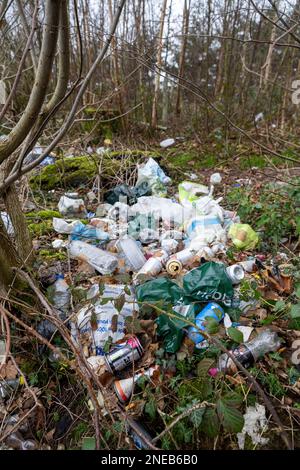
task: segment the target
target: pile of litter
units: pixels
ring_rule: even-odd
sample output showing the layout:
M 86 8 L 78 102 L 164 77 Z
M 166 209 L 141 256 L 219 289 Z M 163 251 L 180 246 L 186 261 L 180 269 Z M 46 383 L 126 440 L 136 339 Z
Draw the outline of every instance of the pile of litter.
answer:
M 165 354 L 180 356 L 184 347 L 193 355 L 206 350 L 221 324 L 222 328 L 217 336 L 233 340 L 234 345 L 231 351 L 239 363 L 248 369 L 265 354 L 281 349 L 279 334 L 269 326 L 255 330 L 251 321 L 239 321 L 236 312 L 246 320 L 248 314 L 260 308 L 259 300 L 251 295 L 246 298 L 240 286 L 247 279 L 260 278 L 264 288 L 276 285 L 279 293 L 291 293 L 291 283 L 279 272 L 264 265 L 264 257 L 251 253 L 259 243 L 259 236 L 249 225 L 243 224 L 237 213 L 222 208 L 222 198 L 213 197 L 222 179 L 219 173 L 212 174 L 208 187 L 191 180 L 179 183 L 178 192 L 172 199 L 168 197 L 168 187 L 172 182 L 154 159 L 150 158 L 146 163 L 138 166 L 137 181 L 134 187 L 121 183 L 104 194 L 104 203 L 98 204 L 96 194 L 90 191 L 85 200 L 76 193 L 66 193 L 59 199 L 58 208 L 61 218 L 53 217 L 53 226 L 58 238 L 52 241 L 52 248 L 66 253 L 70 262 L 76 262 L 87 275 L 82 285 L 84 300 L 72 311 L 70 278 L 62 272 L 57 274 L 55 283 L 48 289 L 48 294 L 61 319 L 67 322 L 74 343 L 82 347 L 89 363 L 105 386 L 113 390 L 121 405 L 128 411 L 141 381 L 160 384 L 163 367 L 157 363 L 155 352 L 162 347 Z M 263 445 L 269 441 L 258 435 L 257 419 L 266 426 L 265 408 L 260 404 L 246 410 L 244 427 L 238 436 L 239 446 L 244 447 L 246 433 L 253 437 L 253 443 Z M 207 371 L 207 377 L 211 379 L 223 374 L 233 376 L 239 371 L 238 364 L 223 352 Z M 136 421 L 146 439 L 128 430 L 138 448 L 148 448 L 146 441 L 153 438 L 140 422 Z M 42 320 L 37 329 L 44 337 L 51 338 L 56 328 L 47 320 Z M 239 252 L 236 262 L 226 255 L 233 247 Z M 0 384 L 0 392 L 5 399 L 5 386 Z M 132 327 L 137 319 L 139 328 Z M 103 403 L 103 414 L 107 411 Z

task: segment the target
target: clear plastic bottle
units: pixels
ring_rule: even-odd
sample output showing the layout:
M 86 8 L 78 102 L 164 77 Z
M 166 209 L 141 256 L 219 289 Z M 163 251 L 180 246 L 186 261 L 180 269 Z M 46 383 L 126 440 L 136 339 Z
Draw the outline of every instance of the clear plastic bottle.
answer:
M 53 303 L 57 310 L 63 314 L 60 316 L 65 317 L 69 310 L 70 304 L 70 290 L 68 285 L 64 278 L 64 274 L 59 274 L 56 276 L 56 280 L 53 287 Z
M 270 352 L 278 350 L 280 347 L 280 340 L 276 332 L 266 329 L 255 337 L 254 339 L 244 344 L 239 345 L 238 347 L 231 351 L 231 352 L 242 365 L 247 368 L 252 366 L 259 358 Z M 237 367 L 229 356 L 225 353 L 220 356 L 218 363 L 218 370 L 223 372 L 230 373 L 234 373 L 238 370 Z
M 11 434 L 10 434 L 6 440 L 6 445 L 13 448 L 13 449 L 20 450 L 36 450 L 37 448 L 37 443 L 34 441 L 30 439 L 24 439 L 21 434 L 17 431 Z

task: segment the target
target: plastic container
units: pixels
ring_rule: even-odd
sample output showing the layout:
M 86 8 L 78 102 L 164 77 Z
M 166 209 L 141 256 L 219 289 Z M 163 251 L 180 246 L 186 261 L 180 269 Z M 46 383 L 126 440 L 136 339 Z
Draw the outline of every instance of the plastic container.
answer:
M 188 336 L 195 344 L 199 344 L 205 339 L 198 329 L 205 331 L 206 327 L 205 322 L 207 318 L 214 318 L 219 323 L 224 316 L 224 311 L 222 307 L 218 304 L 213 302 L 211 302 L 206 305 L 206 307 L 196 316 L 195 321 L 197 327 L 189 327 L 188 332 Z
M 100 249 L 94 246 L 79 240 L 75 240 L 70 243 L 69 248 L 69 252 L 71 257 L 85 261 L 88 263 L 101 274 L 105 275 L 108 274 L 112 274 L 116 269 L 118 265 L 118 258 L 112 254 L 106 251 Z
M 238 264 L 234 264 L 236 265 L 232 265 L 226 268 L 226 272 L 228 276 L 232 282 L 233 285 L 236 285 L 240 283 L 243 279 L 245 275 L 245 274 L 244 270 L 242 266 Z
M 145 264 L 147 260 L 143 254 L 136 241 L 131 237 L 120 239 L 117 243 L 117 247 L 125 256 L 129 263 L 132 267 L 134 271 L 139 271 Z
M 252 366 L 259 358 L 263 356 L 269 352 L 275 351 L 279 349 L 281 344 L 280 340 L 276 332 L 266 329 L 255 337 L 254 339 L 246 343 L 240 345 L 231 352 L 242 365 L 247 368 Z M 236 365 L 228 355 L 224 353 L 219 357 L 218 364 L 218 370 L 224 372 L 229 373 L 234 373 L 238 370 Z
M 53 286 L 50 286 L 54 288 L 53 289 L 52 300 L 53 304 L 57 310 L 59 310 L 62 314 L 64 316 L 68 313 L 70 305 L 70 298 L 71 296 L 69 286 L 65 280 L 63 274 L 59 274 L 56 276 L 56 280 Z

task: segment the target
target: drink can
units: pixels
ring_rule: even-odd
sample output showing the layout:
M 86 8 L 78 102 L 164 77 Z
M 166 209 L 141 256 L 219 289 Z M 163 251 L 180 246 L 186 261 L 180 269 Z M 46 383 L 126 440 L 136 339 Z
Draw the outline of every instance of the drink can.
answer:
M 142 356 L 143 352 L 143 348 L 140 343 L 140 342 L 136 336 L 133 336 L 124 343 L 119 344 L 114 347 L 112 351 L 105 355 L 105 360 L 107 365 L 110 372 L 114 374 L 118 371 L 122 370 L 127 367 L 138 361 Z

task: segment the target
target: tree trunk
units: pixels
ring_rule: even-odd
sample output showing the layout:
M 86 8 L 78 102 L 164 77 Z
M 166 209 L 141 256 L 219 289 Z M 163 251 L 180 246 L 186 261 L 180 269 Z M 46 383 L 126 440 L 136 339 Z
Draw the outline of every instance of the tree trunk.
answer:
M 20 262 L 19 258 L 12 241 L 8 235 L 1 218 L 0 219 L 0 295 L 4 295 L 9 284 L 12 281 L 13 275 L 12 267 L 19 266 Z
M 165 16 L 166 12 L 167 0 L 163 0 L 163 3 L 161 11 L 160 22 L 159 35 L 158 39 L 157 46 L 156 67 L 160 68 L 162 64 L 162 55 L 163 39 L 163 35 Z M 157 125 L 157 110 L 159 97 L 160 79 L 160 74 L 156 72 L 155 81 L 155 85 L 153 102 L 152 107 L 152 117 L 151 124 L 154 129 Z
M 23 263 L 30 264 L 33 260 L 33 255 L 32 242 L 31 238 L 24 214 L 22 210 L 21 204 L 18 197 L 15 185 L 13 183 L 7 190 L 3 195 L 3 199 L 5 204 L 6 210 L 11 220 L 12 224 L 14 228 L 15 236 L 15 241 L 17 249 L 18 254 L 21 259 Z

